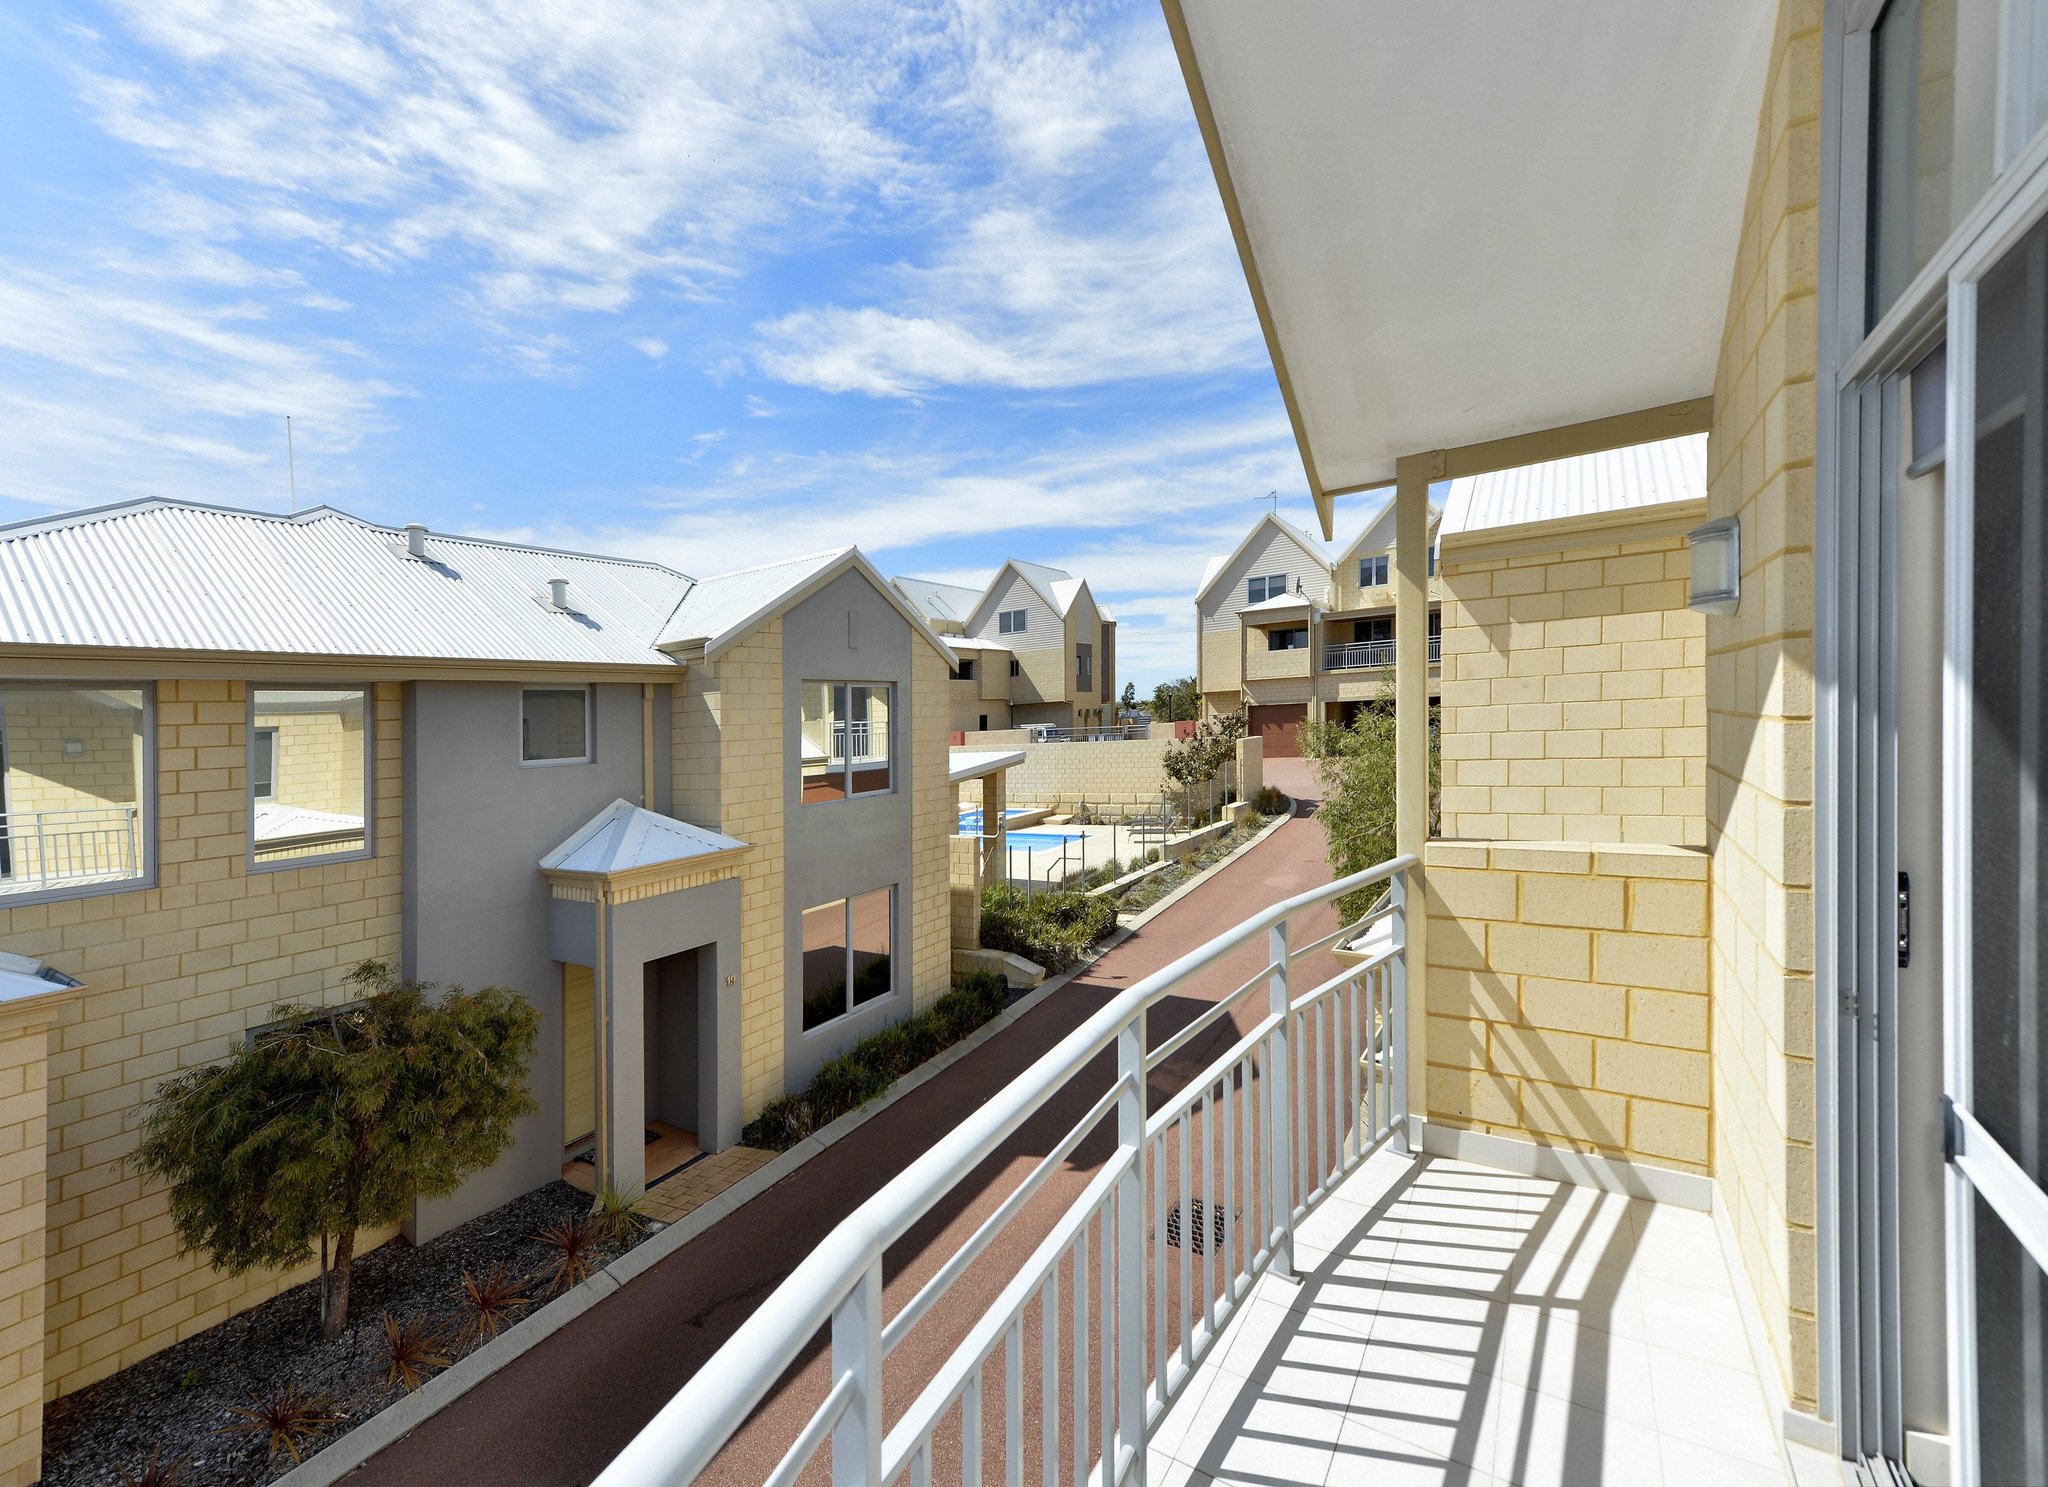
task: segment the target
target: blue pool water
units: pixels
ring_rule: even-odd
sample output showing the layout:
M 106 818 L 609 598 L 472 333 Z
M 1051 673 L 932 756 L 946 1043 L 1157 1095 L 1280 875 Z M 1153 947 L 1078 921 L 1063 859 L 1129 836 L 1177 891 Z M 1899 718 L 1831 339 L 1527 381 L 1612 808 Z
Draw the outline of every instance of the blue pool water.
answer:
M 982 811 L 978 808 L 960 812 L 959 818 L 959 830 L 961 834 L 979 834 L 982 823 Z M 1006 820 L 1027 813 L 1023 808 L 1005 809 L 1004 816 Z
M 1011 831 L 1006 834 L 1006 840 L 1011 845 L 1034 849 L 1045 847 L 1058 848 L 1067 843 L 1085 840 L 1085 834 L 1029 831 Z

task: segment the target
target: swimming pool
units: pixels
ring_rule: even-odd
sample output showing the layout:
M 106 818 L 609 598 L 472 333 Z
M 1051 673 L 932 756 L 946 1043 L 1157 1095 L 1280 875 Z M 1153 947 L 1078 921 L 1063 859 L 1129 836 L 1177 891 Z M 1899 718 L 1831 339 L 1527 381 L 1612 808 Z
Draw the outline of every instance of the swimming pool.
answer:
M 982 812 L 978 807 L 960 812 L 959 818 L 959 833 L 964 834 L 980 834 L 982 822 Z M 1027 813 L 1025 808 L 1009 808 L 1004 811 L 1004 818 L 1007 820 Z
M 1020 846 L 1032 850 L 1044 848 L 1059 848 L 1069 843 L 1086 841 L 1085 833 L 1068 833 L 1025 831 L 1011 831 L 1006 833 L 1006 841 L 1011 846 Z

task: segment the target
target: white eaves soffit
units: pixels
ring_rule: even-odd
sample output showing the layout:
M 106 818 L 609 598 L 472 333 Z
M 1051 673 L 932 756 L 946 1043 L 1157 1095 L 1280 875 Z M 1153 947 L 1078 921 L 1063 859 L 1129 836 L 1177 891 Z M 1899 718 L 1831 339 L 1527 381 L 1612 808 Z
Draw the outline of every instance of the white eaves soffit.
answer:
M 1399 459 L 1710 395 L 1765 86 L 1775 0 L 1295 0 L 1280 6 L 1232 0 L 1163 0 L 1227 205 L 1234 200 L 1239 241 L 1319 506 L 1331 495 L 1390 484 Z

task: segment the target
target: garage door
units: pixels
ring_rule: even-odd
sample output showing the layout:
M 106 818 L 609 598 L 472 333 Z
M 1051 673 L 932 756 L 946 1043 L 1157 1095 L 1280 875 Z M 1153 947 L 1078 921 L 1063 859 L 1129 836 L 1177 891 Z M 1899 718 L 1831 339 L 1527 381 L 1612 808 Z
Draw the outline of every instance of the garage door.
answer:
M 1249 709 L 1248 722 L 1250 733 L 1262 740 L 1264 758 L 1300 757 L 1298 727 L 1306 719 L 1307 704 L 1296 704 L 1253 706 Z

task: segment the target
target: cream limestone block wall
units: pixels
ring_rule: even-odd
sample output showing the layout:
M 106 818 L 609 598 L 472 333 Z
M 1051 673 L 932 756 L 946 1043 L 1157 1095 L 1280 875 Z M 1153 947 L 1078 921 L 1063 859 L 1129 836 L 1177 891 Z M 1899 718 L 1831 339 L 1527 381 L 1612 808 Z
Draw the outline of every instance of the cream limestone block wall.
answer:
M 1813 958 L 1813 634 L 1814 446 L 1822 9 L 1820 0 L 1785 0 L 1780 4 L 1720 353 L 1708 457 L 1710 514 L 1741 518 L 1743 568 L 1740 612 L 1707 621 L 1708 817 L 1713 863 L 1711 977 L 1714 990 L 1716 1178 L 1789 1395 L 1800 1409 L 1815 1409 L 1818 1389 Z
M 1436 1122 L 1693 1172 L 1709 1172 L 1713 1159 L 1706 934 L 1707 858 L 1702 851 L 1665 846 L 1433 842 L 1427 846 L 1427 1113 Z
M 397 960 L 401 925 L 401 694 L 395 683 L 376 687 L 375 858 L 256 873 L 247 871 L 246 691 L 241 682 L 166 680 L 157 684 L 158 887 L 0 909 L 0 943 L 81 979 L 85 985 L 49 1031 L 44 1397 L 70 1392 L 314 1275 L 315 1266 L 229 1278 L 198 1255 L 178 1255 L 163 1192 L 127 1168 L 144 1102 L 158 1080 L 177 1070 L 216 1060 L 283 1000 L 325 1004 L 347 1000 L 342 976 L 363 958 Z
M 264 710 L 256 710 L 255 725 L 278 730 L 278 778 L 275 784 L 275 800 L 311 809 L 353 815 L 362 811 L 363 743 L 360 717 L 346 716 L 343 711 Z
M 1705 847 L 1706 722 L 1704 617 L 1686 608 L 1688 558 L 1682 534 L 1646 540 L 1472 560 L 1448 554 L 1443 573 L 1441 698 L 1443 752 L 1442 835 L 1448 838 L 1604 841 Z
M 951 856 L 958 821 L 955 789 L 949 779 L 950 753 L 945 727 L 949 669 L 943 657 L 920 639 L 911 638 L 913 723 L 909 766 L 912 807 L 910 958 L 913 1009 L 922 1009 L 950 988 L 953 927 Z
M 1204 631 L 1200 637 L 1200 685 L 1204 694 L 1235 694 L 1241 686 L 1242 676 L 1239 633 L 1232 629 L 1226 632 Z
M 38 1480 L 44 1391 L 47 1095 L 46 1087 L 47 1021 L 58 1009 L 56 999 L 41 997 L 0 1008 L 0 1487 L 18 1487 Z
M 765 622 L 713 662 L 692 662 L 673 691 L 672 726 L 673 795 L 678 818 L 727 832 L 754 847 L 742 863 L 741 956 L 741 1073 L 743 1118 L 750 1120 L 784 1087 L 784 746 L 782 621 L 778 618 Z M 918 720 L 944 753 L 943 715 Z M 945 698 L 942 675 L 937 697 Z

